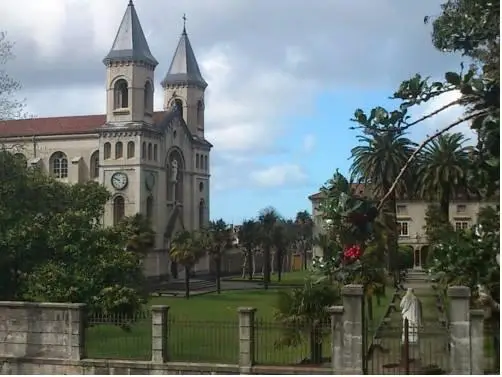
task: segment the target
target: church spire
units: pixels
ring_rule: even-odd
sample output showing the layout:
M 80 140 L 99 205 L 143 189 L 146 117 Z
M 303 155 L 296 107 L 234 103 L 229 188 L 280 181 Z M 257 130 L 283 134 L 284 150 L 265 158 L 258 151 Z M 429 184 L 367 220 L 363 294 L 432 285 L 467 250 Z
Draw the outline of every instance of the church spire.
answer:
M 158 63 L 151 53 L 132 0 L 129 0 L 127 8 L 120 25 L 116 36 L 110 51 L 103 61 L 106 65 L 114 61 L 122 61 L 126 60 L 139 61 L 143 61 L 155 67 Z
M 194 85 L 205 89 L 208 85 L 202 76 L 186 30 L 186 16 L 183 14 L 183 30 L 168 71 L 162 83 L 163 88 L 169 85 Z

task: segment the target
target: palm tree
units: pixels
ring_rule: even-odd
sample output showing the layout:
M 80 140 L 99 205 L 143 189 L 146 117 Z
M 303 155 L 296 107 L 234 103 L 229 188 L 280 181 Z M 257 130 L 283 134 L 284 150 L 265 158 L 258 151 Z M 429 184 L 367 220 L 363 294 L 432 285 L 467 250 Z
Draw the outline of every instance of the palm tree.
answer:
M 124 218 L 119 224 L 118 227 L 122 229 L 127 238 L 126 245 L 127 250 L 145 255 L 155 246 L 155 233 L 151 227 L 150 221 L 141 214 L 136 214 L 136 215 Z
M 239 230 L 238 233 L 239 244 L 241 245 L 244 251 L 244 257 L 243 276 L 244 278 L 246 269 L 248 274 L 249 280 L 253 280 L 254 266 L 254 252 L 259 245 L 258 237 L 259 235 L 259 223 L 252 219 L 244 221 Z
M 377 133 L 358 137 L 359 145 L 352 149 L 351 181 L 356 181 L 370 185 L 372 193 L 376 198 L 383 197 L 390 188 L 394 180 L 412 153 L 416 144 L 399 133 L 391 132 Z M 389 230 L 387 240 L 387 253 L 388 267 L 390 271 L 394 271 L 394 257 L 397 252 L 398 234 L 396 214 L 396 192 L 401 195 L 405 195 L 409 191 L 411 184 L 410 173 L 406 173 L 403 177 L 383 208 L 384 220 Z M 406 172 L 411 172 L 415 169 L 408 169 Z
M 424 150 L 420 157 L 418 169 L 419 184 L 417 187 L 418 194 L 422 197 L 426 199 L 439 201 L 442 215 L 445 219 L 449 219 L 449 205 L 451 200 L 460 192 L 459 188 L 465 192 L 467 185 L 467 173 L 469 166 L 469 147 L 462 146 L 467 140 L 462 133 L 453 133 L 451 134 L 444 134 L 433 140 Z
M 171 260 L 183 266 L 185 270 L 185 295 L 186 299 L 189 299 L 190 293 L 190 270 L 195 265 L 202 255 L 203 251 L 201 244 L 203 240 L 201 233 L 197 232 L 182 231 L 176 234 L 171 244 L 170 252 L 169 252 Z
M 224 252 L 232 247 L 232 230 L 230 226 L 226 224 L 224 220 L 220 219 L 219 220 L 210 222 L 206 233 L 207 241 L 207 249 L 211 257 L 215 264 L 216 280 L 216 289 L 218 294 L 221 293 L 221 262 Z
M 298 239 L 300 248 L 302 255 L 302 259 L 303 267 L 306 271 L 307 267 L 307 253 L 312 245 L 313 229 L 313 221 L 311 215 L 306 211 L 301 211 L 296 214 L 295 222 L 298 228 Z
M 284 258 L 288 250 L 289 250 L 295 239 L 294 227 L 295 223 L 291 220 L 287 220 L 281 219 L 274 226 L 272 238 L 275 251 L 275 256 L 277 276 L 279 283 L 281 280 L 284 261 Z
M 271 259 L 271 251 L 274 245 L 273 240 L 274 228 L 276 224 L 280 219 L 280 216 L 276 210 L 272 207 L 269 207 L 262 210 L 259 215 L 258 220 L 260 224 L 260 232 L 259 237 L 261 245 L 263 249 L 263 253 L 264 275 L 263 279 L 264 281 L 264 288 L 267 290 L 270 282 L 271 265 L 270 267 Z

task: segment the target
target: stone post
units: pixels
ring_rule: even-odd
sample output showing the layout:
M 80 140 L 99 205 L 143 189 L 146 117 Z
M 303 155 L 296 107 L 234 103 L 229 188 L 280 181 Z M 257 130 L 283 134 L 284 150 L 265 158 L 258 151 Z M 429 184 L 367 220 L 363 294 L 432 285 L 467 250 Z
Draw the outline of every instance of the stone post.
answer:
M 69 304 L 69 312 L 70 336 L 70 358 L 73 360 L 80 360 L 85 358 L 85 325 L 86 317 L 85 304 L 75 303 L 77 304 Z
M 344 306 L 333 306 L 328 308 L 331 318 L 331 346 L 332 374 L 340 374 L 343 370 L 343 358 L 342 358 L 344 334 L 343 329 L 343 320 Z
M 484 322 L 484 310 L 480 309 L 475 310 L 470 310 L 470 320 L 471 354 L 471 374 L 476 375 L 480 375 L 484 374 L 484 332 L 483 328 Z
M 251 307 L 238 307 L 239 321 L 239 366 L 240 374 L 251 374 L 251 369 L 255 361 L 254 357 L 255 343 L 255 317 L 256 309 Z
M 469 310 L 470 288 L 463 286 L 452 286 L 448 288 L 447 294 L 449 298 L 450 328 L 450 356 L 451 374 L 458 375 L 471 374 L 471 353 L 470 334 Z
M 342 288 L 342 295 L 344 311 L 343 316 L 343 357 L 342 355 L 343 374 L 363 374 L 363 312 L 364 289 L 362 285 L 349 284 Z
M 154 305 L 151 307 L 152 313 L 152 362 L 159 363 L 163 363 L 168 361 L 168 316 L 169 306 L 163 305 Z

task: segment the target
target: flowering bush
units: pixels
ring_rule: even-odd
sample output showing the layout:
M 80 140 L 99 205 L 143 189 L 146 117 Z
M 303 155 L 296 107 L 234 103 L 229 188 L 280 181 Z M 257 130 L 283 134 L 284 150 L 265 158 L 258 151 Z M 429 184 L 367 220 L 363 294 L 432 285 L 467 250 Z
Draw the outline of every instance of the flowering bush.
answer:
M 362 251 L 360 245 L 355 244 L 357 245 L 345 246 L 343 254 L 346 262 L 353 262 L 357 260 L 361 257 Z

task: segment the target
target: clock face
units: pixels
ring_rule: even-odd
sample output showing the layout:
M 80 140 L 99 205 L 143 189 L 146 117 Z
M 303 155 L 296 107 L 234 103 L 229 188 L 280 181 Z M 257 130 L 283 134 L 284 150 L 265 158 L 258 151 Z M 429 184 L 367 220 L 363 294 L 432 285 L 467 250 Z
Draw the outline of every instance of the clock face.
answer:
M 146 188 L 151 191 L 154 186 L 155 182 L 155 175 L 151 172 L 147 174 L 145 180 Z
M 122 172 L 117 172 L 113 174 L 111 178 L 111 182 L 113 187 L 118 190 L 122 190 L 127 186 L 128 182 L 128 178 L 126 174 Z

